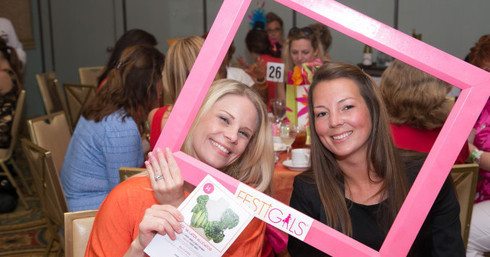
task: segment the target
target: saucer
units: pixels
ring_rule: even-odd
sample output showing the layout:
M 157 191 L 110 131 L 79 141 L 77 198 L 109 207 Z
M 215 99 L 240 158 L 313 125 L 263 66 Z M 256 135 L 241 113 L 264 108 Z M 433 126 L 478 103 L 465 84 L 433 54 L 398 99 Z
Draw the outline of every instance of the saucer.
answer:
M 307 170 L 310 166 L 309 165 L 301 166 L 297 166 L 293 165 L 292 160 L 286 160 L 282 162 L 282 163 L 285 167 L 291 170 L 298 171 L 303 171 Z

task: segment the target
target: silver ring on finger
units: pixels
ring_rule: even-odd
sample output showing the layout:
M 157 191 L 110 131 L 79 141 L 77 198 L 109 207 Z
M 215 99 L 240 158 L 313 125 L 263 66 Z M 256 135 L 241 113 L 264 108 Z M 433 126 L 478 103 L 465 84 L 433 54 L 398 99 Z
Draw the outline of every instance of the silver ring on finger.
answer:
M 157 175 L 159 176 L 155 176 L 154 179 L 156 181 L 162 180 L 164 178 L 163 175 Z

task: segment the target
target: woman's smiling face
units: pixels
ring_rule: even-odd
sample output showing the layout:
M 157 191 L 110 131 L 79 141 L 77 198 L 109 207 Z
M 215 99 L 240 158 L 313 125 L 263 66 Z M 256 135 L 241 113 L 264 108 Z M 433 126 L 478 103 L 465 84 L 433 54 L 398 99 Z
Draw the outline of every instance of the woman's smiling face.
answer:
M 324 146 L 335 155 L 337 159 L 343 159 L 358 156 L 366 159 L 368 142 L 372 128 L 371 116 L 364 100 L 360 93 L 359 89 L 353 80 L 345 78 L 339 78 L 331 80 L 319 82 L 313 92 L 313 109 L 315 120 L 315 128 L 320 140 Z
M 257 129 L 258 117 L 255 105 L 245 96 L 230 94 L 224 96 L 214 104 L 211 108 L 202 118 L 193 133 L 192 146 L 196 153 L 198 159 L 217 169 L 220 169 L 229 165 L 241 156 Z

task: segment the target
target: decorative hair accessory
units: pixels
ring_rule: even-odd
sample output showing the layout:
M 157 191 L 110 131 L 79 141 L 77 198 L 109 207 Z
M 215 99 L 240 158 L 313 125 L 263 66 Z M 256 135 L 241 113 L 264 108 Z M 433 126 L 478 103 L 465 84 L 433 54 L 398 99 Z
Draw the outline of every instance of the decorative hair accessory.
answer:
M 122 64 L 122 63 L 120 60 L 116 65 L 116 69 L 119 70 L 121 68 Z
M 251 29 L 259 29 L 263 30 L 265 29 L 266 19 L 264 7 L 265 6 L 265 2 L 261 2 L 257 3 L 258 7 L 257 9 L 253 10 L 251 14 L 247 16 L 250 21 L 249 24 Z

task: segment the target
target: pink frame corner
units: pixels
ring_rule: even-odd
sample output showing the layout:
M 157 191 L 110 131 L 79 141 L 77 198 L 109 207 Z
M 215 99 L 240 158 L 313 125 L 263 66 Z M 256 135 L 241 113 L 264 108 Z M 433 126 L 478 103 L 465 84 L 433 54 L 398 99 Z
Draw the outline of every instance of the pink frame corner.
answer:
M 291 8 L 357 40 L 372 46 L 394 57 L 463 89 L 444 126 L 405 201 L 379 252 L 372 249 L 346 236 L 315 220 L 304 241 L 332 256 L 406 256 L 439 191 L 471 129 L 490 94 L 490 74 L 371 18 L 332 0 L 275 0 L 280 3 Z M 202 49 L 167 122 L 162 134 L 155 147 L 169 147 L 174 151 L 185 180 L 195 185 L 207 174 L 211 174 L 231 191 L 235 191 L 240 182 L 178 151 L 184 140 L 232 40 L 250 4 L 250 0 L 225 0 L 218 14 Z M 453 146 L 446 149 L 447 145 Z

